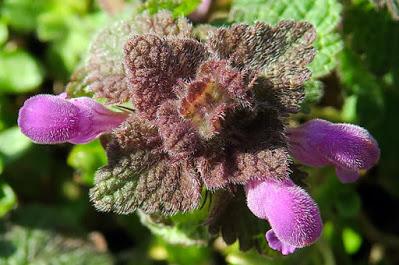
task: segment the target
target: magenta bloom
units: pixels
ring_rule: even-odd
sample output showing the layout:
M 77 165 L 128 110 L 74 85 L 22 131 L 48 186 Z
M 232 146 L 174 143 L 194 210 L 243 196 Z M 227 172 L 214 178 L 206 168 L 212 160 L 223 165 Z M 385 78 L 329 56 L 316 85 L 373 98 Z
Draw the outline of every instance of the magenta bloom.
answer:
M 346 183 L 358 180 L 360 170 L 367 170 L 374 166 L 378 161 L 380 156 L 380 151 L 376 141 L 367 130 L 355 125 L 340 123 L 336 124 L 320 119 L 314 119 L 297 128 L 289 129 L 288 134 L 289 137 L 290 151 L 294 158 L 306 165 L 310 166 L 319 167 L 329 165 L 335 166 L 337 175 L 342 182 Z
M 246 184 L 247 204 L 252 213 L 259 218 L 268 220 L 272 229 L 266 232 L 266 238 L 271 248 L 279 251 L 285 255 L 293 253 L 296 248 L 301 248 L 309 245 L 313 243 L 319 238 L 323 226 L 318 207 L 309 194 L 301 188 L 295 185 L 290 179 L 276 180 L 267 179 L 265 180 L 253 180 Z
M 34 142 L 42 144 L 54 144 L 68 142 L 75 144 L 86 143 L 94 139 L 102 133 L 110 130 L 116 127 L 127 118 L 126 113 L 112 112 L 100 104 L 90 98 L 84 97 L 69 99 L 66 98 L 66 94 L 62 94 L 58 96 L 50 95 L 38 95 L 27 99 L 19 112 L 18 124 L 22 132 Z

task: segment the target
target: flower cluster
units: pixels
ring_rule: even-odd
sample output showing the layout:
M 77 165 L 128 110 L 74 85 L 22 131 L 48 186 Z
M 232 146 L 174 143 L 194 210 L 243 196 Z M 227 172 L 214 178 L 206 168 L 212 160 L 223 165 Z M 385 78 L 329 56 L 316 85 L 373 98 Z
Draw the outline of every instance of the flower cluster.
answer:
M 90 192 L 91 199 L 98 210 L 128 214 L 139 208 L 148 214 L 159 213 L 167 215 L 194 210 L 199 206 L 203 188 L 213 191 L 223 189 L 233 192 L 236 186 L 244 185 L 249 210 L 256 216 L 269 221 L 271 228 L 266 234 L 270 247 L 288 254 L 317 240 L 322 230 L 322 223 L 318 207 L 309 195 L 289 178 L 292 164 L 290 154 L 299 161 L 310 166 L 334 165 L 340 178 L 345 182 L 356 180 L 360 170 L 368 169 L 377 162 L 380 153 L 375 141 L 363 128 L 345 124 L 335 124 L 319 120 L 311 121 L 298 128 L 286 130 L 284 121 L 290 113 L 298 112 L 303 98 L 303 84 L 312 75 L 307 67 L 316 53 L 312 45 L 315 35 L 314 27 L 306 22 L 283 21 L 274 27 L 261 23 L 252 26 L 241 24 L 211 30 L 207 39 L 202 42 L 194 38 L 191 25 L 184 19 L 173 19 L 168 13 L 162 12 L 154 16 L 142 15 L 131 21 L 118 23 L 100 33 L 94 41 L 86 65 L 77 72 L 67 89 L 70 94 L 86 85 L 95 96 L 106 98 L 109 104 L 132 103 L 134 112 L 112 112 L 90 98 L 67 98 L 63 96 L 40 95 L 27 100 L 20 111 L 19 122 L 22 132 L 38 143 L 58 143 L 62 142 L 81 143 L 89 141 L 104 133 L 104 146 L 107 152 L 108 164 L 97 171 L 95 185 Z

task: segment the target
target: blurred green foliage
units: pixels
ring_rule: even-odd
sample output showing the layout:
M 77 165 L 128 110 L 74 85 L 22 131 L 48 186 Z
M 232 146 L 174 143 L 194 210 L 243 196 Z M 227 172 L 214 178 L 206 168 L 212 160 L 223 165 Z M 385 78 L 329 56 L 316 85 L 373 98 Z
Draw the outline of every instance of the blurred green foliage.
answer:
M 201 1 L 202 0 L 149 0 L 145 2 L 145 3 L 142 7 L 143 12 L 144 11 L 148 11 L 150 14 L 154 14 L 161 10 L 170 10 L 175 17 L 188 15 L 195 10 L 197 6 Z
M 24 137 L 16 126 L 18 109 L 26 98 L 38 93 L 61 93 L 74 70 L 84 58 L 92 37 L 100 28 L 131 13 L 108 15 L 94 0 L 2 0 L 0 6 L 0 264 L 149 264 L 229 264 L 233 265 L 284 264 L 344 265 L 359 264 L 399 265 L 399 214 L 397 207 L 399 200 L 399 141 L 398 135 L 399 87 L 399 22 L 394 20 L 388 10 L 377 8 L 376 1 L 362 0 L 216 0 L 211 10 L 210 22 L 216 25 L 244 22 L 263 21 L 274 24 L 283 19 L 305 20 L 314 24 L 318 34 L 315 46 L 319 52 L 311 66 L 314 78 L 305 85 L 306 96 L 303 106 L 304 111 L 289 122 L 295 123 L 317 117 L 339 122 L 352 122 L 367 128 L 379 142 L 382 153 L 379 165 L 368 172 L 355 184 L 343 185 L 336 178 L 332 168 L 314 169 L 304 168 L 309 175 L 303 183 L 319 205 L 325 225 L 322 237 L 316 244 L 283 258 L 278 253 L 263 246 L 264 254 L 260 255 L 254 250 L 242 252 L 238 243 L 227 246 L 221 238 L 209 234 L 204 218 L 208 214 L 210 201 L 215 198 L 213 194 L 208 195 L 202 208 L 191 214 L 180 214 L 170 218 L 146 215 L 140 212 L 136 215 L 120 216 L 99 213 L 94 210 L 88 199 L 88 187 L 92 186 L 94 171 L 107 162 L 99 140 L 85 145 L 36 146 Z M 154 13 L 164 8 L 171 10 L 175 16 L 188 15 L 198 4 L 199 0 L 181 1 L 161 1 L 151 0 L 143 4 L 139 1 L 125 1 L 135 4 L 129 7 Z M 263 233 L 256 236 L 264 243 Z

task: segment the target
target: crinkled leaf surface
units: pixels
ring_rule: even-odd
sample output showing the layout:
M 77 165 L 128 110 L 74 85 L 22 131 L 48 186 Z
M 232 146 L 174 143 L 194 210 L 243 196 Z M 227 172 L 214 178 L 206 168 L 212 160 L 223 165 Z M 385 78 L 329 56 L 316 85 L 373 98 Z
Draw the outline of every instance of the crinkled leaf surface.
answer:
M 262 71 L 270 83 L 275 87 L 284 87 L 293 88 L 301 86 L 310 76 L 311 74 L 307 66 L 313 59 L 315 52 L 312 45 L 315 37 L 315 31 L 311 24 L 304 22 L 296 22 L 287 20 L 279 22 L 274 28 L 264 23 L 257 23 L 253 26 L 242 24 L 234 25 L 229 28 L 216 30 L 210 34 L 209 43 L 210 48 L 219 56 L 224 59 L 229 59 L 233 65 L 241 69 L 248 69 Z
M 77 70 L 68 86 L 67 91 L 71 94 L 73 94 L 74 89 L 81 90 L 87 85 L 94 92 L 97 97 L 104 97 L 111 103 L 122 103 L 128 101 L 130 96 L 128 86 L 128 81 L 125 74 L 125 67 L 123 61 L 124 51 L 123 49 L 126 42 L 132 35 L 137 34 L 150 33 L 168 36 L 167 35 L 184 37 L 189 35 L 191 31 L 191 27 L 186 20 L 182 18 L 175 20 L 170 13 L 164 11 L 152 16 L 146 14 L 138 15 L 133 18 L 116 22 L 105 28 L 93 39 L 85 65 Z
M 98 170 L 95 181 L 95 187 L 91 189 L 90 196 L 96 208 L 102 211 L 111 211 L 126 214 L 131 213 L 137 209 L 141 209 L 147 213 L 160 213 L 168 215 L 172 215 L 178 212 L 187 212 L 197 207 L 201 196 L 197 173 L 194 170 L 192 166 L 188 165 L 189 161 L 174 161 L 156 156 L 144 150 L 136 150 L 129 155 L 125 156 Z
M 326 75 L 336 67 L 336 56 L 343 46 L 342 42 L 338 34 L 334 32 L 340 20 L 341 4 L 336 0 L 281 0 L 277 1 L 273 0 L 233 0 L 232 9 L 230 16 L 230 20 L 251 23 L 255 21 L 261 21 L 273 24 L 276 24 L 283 19 L 303 20 L 311 23 L 316 27 L 317 37 L 315 46 L 318 51 L 314 61 L 310 66 L 314 77 L 317 78 Z
M 57 219 L 60 210 L 52 212 L 52 211 L 42 207 L 29 207 L 18 210 L 12 217 L 12 222 L 4 221 L 0 223 L 1 230 L 0 237 L 0 265 L 24 265 L 24 264 L 37 265 L 49 264 L 56 265 L 65 265 L 69 264 L 80 265 L 109 265 L 113 264 L 109 255 L 96 249 L 94 245 L 85 239 L 67 236 L 56 232 L 53 228 L 61 223 L 65 223 L 65 219 Z

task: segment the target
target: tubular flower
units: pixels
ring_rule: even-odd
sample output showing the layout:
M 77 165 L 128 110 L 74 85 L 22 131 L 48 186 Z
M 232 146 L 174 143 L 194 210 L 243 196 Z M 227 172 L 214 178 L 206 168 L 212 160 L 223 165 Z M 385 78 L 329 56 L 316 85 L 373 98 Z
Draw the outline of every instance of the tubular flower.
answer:
M 126 114 L 122 113 L 112 112 L 100 104 L 90 98 L 84 97 L 71 99 L 67 99 L 65 93 L 58 96 L 50 95 L 38 95 L 27 99 L 19 112 L 18 124 L 22 132 L 36 143 L 45 144 L 54 144 L 68 142 L 75 144 L 82 143 L 86 143 L 94 139 L 102 133 L 110 130 L 116 127 L 126 119 Z
M 254 245 L 248 231 L 258 226 L 248 226 L 244 219 L 257 222 L 246 206 L 243 186 L 246 187 L 247 205 L 256 216 L 269 221 L 272 229 L 265 234 L 269 245 L 285 254 L 313 243 L 320 235 L 322 224 L 317 206 L 304 190 L 294 185 L 289 176 L 293 168 L 289 154 L 289 144 L 292 153 L 311 165 L 333 164 L 337 157 L 344 161 L 339 164 L 339 169 L 358 173 L 360 169 L 368 168 L 375 163 L 379 154 L 375 141 L 365 132 L 347 125 L 337 126 L 316 126 L 316 133 L 308 133 L 307 129 L 298 128 L 289 131 L 289 143 L 286 136 L 286 119 L 290 114 L 299 112 L 304 96 L 304 83 L 312 76 L 308 66 L 315 56 L 313 45 L 316 34 L 314 27 L 309 23 L 286 20 L 272 26 L 259 22 L 253 25 L 237 24 L 221 28 L 212 28 L 206 40 L 199 41 L 191 25 L 183 18 L 174 18 L 170 13 L 162 11 L 154 15 L 144 14 L 114 24 L 100 32 L 93 41 L 85 64 L 76 71 L 66 91 L 72 95 L 88 88 L 96 97 L 103 98 L 113 104 L 131 103 L 136 111 L 128 114 L 112 112 L 89 98 L 67 99 L 63 96 L 40 95 L 29 99 L 20 110 L 19 125 L 24 133 L 38 143 L 87 142 L 104 132 L 109 133 L 104 144 L 109 163 L 96 171 L 94 187 L 90 189 L 90 199 L 98 210 L 128 215 L 138 209 L 147 214 L 173 215 L 199 208 L 204 188 L 215 192 L 220 197 L 213 202 L 206 222 L 211 230 L 222 235 L 227 243 L 244 240 L 252 241 L 242 246 Z M 329 139 L 334 143 L 329 147 L 323 146 L 312 156 L 313 143 L 323 144 Z M 341 147 L 342 143 L 347 144 L 349 137 L 351 147 Z M 339 147 L 345 152 L 336 154 Z M 369 150 L 363 146 L 369 143 Z
M 301 188 L 295 185 L 289 178 L 281 180 L 252 180 L 246 184 L 247 205 L 253 214 L 259 218 L 267 220 L 270 224 L 271 228 L 266 234 L 266 239 L 269 245 L 272 249 L 277 250 L 286 255 L 293 253 L 296 248 L 301 248 L 309 245 L 313 243 L 319 238 L 323 226 L 318 207 L 309 194 Z
M 289 129 L 288 132 L 290 151 L 294 158 L 306 165 L 310 166 L 319 167 L 329 165 L 335 166 L 337 176 L 344 183 L 355 182 L 359 177 L 360 170 L 367 170 L 374 166 L 378 161 L 380 156 L 380 151 L 376 140 L 372 137 L 368 131 L 361 127 L 354 125 L 340 123 L 336 124 L 320 119 L 314 119 L 297 128 Z

